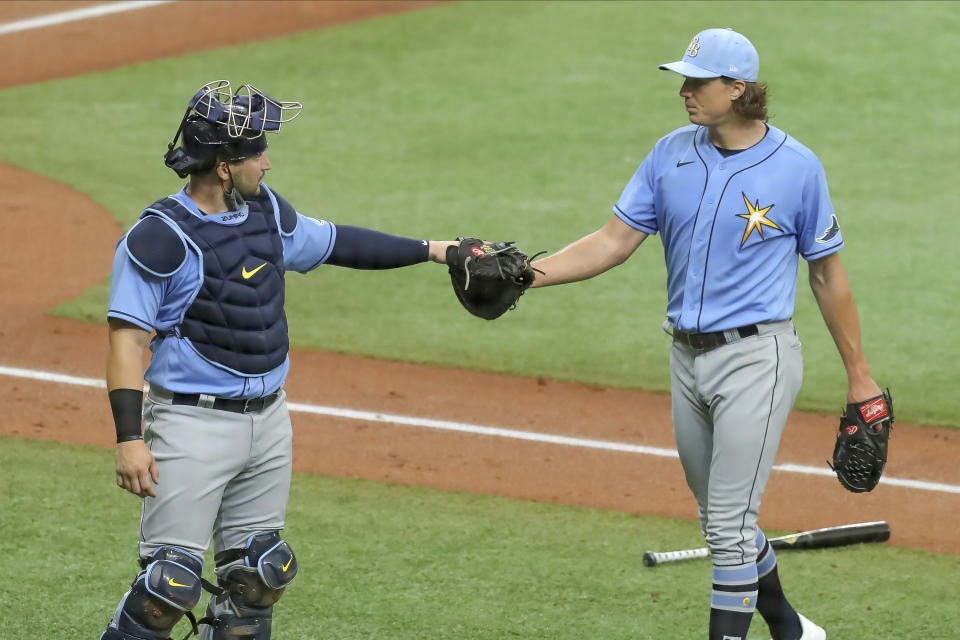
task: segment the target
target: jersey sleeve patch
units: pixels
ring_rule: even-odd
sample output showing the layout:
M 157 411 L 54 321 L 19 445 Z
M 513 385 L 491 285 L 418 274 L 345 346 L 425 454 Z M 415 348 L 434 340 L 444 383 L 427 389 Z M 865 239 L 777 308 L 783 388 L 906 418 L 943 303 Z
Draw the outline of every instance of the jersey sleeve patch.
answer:
M 168 277 L 176 273 L 185 262 L 187 249 L 186 244 L 179 232 L 157 215 L 148 215 L 135 224 L 126 235 L 125 244 L 127 252 L 132 261 L 147 272 L 159 277 Z

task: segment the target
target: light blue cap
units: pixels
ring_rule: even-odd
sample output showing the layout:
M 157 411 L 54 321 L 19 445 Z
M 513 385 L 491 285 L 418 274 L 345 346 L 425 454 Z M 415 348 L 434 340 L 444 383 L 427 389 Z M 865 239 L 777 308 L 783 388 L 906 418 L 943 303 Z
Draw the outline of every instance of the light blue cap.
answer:
M 708 29 L 700 32 L 693 38 L 680 61 L 661 65 L 659 69 L 673 71 L 686 77 L 699 78 L 710 78 L 723 76 L 755 83 L 758 79 L 759 65 L 759 57 L 755 48 L 747 38 L 740 33 L 728 29 Z

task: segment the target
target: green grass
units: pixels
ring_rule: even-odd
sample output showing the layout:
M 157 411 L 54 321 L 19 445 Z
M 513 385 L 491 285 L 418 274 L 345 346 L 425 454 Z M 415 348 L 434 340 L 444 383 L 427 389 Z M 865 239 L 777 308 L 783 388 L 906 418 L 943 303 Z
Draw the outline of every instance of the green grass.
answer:
M 463 234 L 515 240 L 528 251 L 555 250 L 602 225 L 628 179 L 658 137 L 686 122 L 674 75 L 657 71 L 656 64 L 677 59 L 693 33 L 708 26 L 729 25 L 749 35 L 762 54 L 761 79 L 770 82 L 772 121 L 815 150 L 825 165 L 847 246 L 842 254 L 858 301 L 868 361 L 879 384 L 893 388 L 900 420 L 958 427 L 957 316 L 953 299 L 960 282 L 950 231 L 960 199 L 952 174 L 960 143 L 952 133 L 959 93 L 950 56 L 935 53 L 960 30 L 960 4 L 927 2 L 570 3 L 486 2 L 453 4 L 244 46 L 169 59 L 0 92 L 4 137 L 0 158 L 67 183 L 103 204 L 126 226 L 148 202 L 177 188 L 177 179 L 159 162 L 186 99 L 205 81 L 221 77 L 250 82 L 281 98 L 303 100 L 304 114 L 273 141 L 271 184 L 306 214 L 416 237 L 448 238 Z M 452 297 L 444 270 L 429 264 L 385 274 L 333 269 L 289 280 L 288 312 L 294 345 L 436 364 L 476 366 L 495 371 L 666 391 L 668 341 L 659 328 L 665 308 L 665 273 L 659 239 L 651 239 L 626 265 L 590 282 L 528 293 L 514 312 L 491 324 L 466 315 Z M 802 270 L 795 316 L 805 345 L 806 379 L 797 408 L 835 412 L 843 401 L 846 375 L 819 314 Z M 102 319 L 107 287 L 99 286 L 56 311 L 74 317 Z
M 703 546 L 696 523 L 691 522 L 303 474 L 295 474 L 285 536 L 296 551 L 302 572 L 277 606 L 276 635 L 289 639 L 388 640 L 618 639 L 683 640 L 704 638 L 710 586 L 710 563 L 695 561 L 646 570 L 640 561 L 645 550 Z M 97 638 L 137 570 L 135 560 L 139 513 L 139 500 L 115 487 L 111 450 L 0 436 L 0 538 L 6 579 L 0 582 L 0 601 L 6 604 L 0 634 L 6 640 L 49 638 Z M 952 639 L 960 619 L 955 604 L 960 594 L 958 557 L 876 545 L 829 550 L 780 553 L 781 573 L 792 602 L 837 638 L 873 637 L 881 628 L 885 637 Z M 750 638 L 767 640 L 766 627 L 757 617 Z M 173 635 L 180 639 L 188 629 L 183 622 Z

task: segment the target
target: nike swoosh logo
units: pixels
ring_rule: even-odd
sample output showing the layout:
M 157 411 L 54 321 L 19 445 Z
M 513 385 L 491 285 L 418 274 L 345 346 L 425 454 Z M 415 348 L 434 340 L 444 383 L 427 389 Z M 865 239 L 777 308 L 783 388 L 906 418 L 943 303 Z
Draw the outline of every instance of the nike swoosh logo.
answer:
M 242 269 L 242 275 L 243 279 L 249 279 L 268 263 L 264 263 L 259 266 L 251 271 L 247 271 L 245 265 Z
M 292 563 L 293 557 L 291 557 L 286 564 L 282 566 L 283 573 L 284 572 L 286 572 Z
M 169 585 L 175 587 L 187 587 L 188 585 L 178 583 L 172 578 L 170 578 L 168 582 Z
M 679 160 L 676 166 L 679 167 L 677 168 L 684 166 L 695 163 L 694 162 L 694 161 L 681 162 Z

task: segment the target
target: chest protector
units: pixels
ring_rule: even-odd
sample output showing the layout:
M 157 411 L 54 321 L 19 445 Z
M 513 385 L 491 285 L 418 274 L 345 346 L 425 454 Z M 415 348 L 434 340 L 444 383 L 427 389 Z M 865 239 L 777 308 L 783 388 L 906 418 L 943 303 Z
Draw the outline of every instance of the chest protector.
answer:
M 198 217 L 170 197 L 153 203 L 143 216 L 161 214 L 176 223 L 200 253 L 202 276 L 200 288 L 174 332 L 178 337 L 185 338 L 200 355 L 215 365 L 241 375 L 262 375 L 281 365 L 285 360 L 289 347 L 287 323 L 284 310 L 284 268 L 282 239 L 278 229 L 273 204 L 269 198 L 258 198 L 247 201 L 248 213 L 242 224 L 220 224 L 214 218 L 220 216 Z

